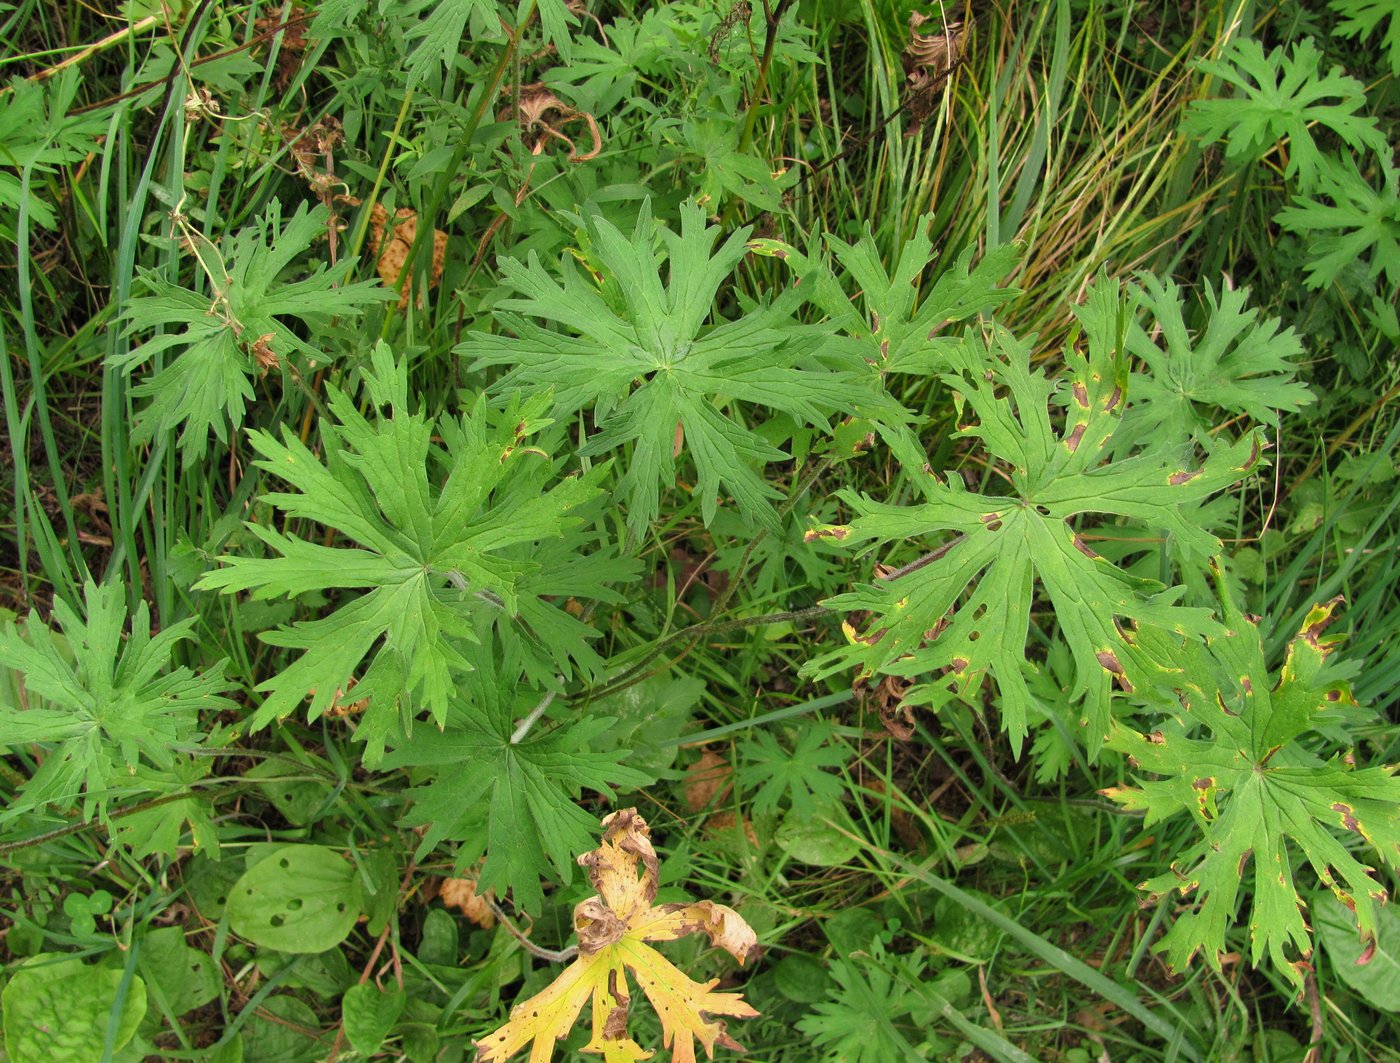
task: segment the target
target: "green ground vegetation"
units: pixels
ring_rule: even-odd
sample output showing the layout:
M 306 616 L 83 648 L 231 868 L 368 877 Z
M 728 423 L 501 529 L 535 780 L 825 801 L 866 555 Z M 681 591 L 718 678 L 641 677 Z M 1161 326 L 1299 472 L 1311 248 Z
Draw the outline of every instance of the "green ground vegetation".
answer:
M 0 548 L 0 1059 L 93 1061 L 461 1060 L 563 971 L 604 815 L 634 807 L 651 827 L 657 903 L 712 900 L 740 914 L 758 945 L 726 951 L 693 934 L 660 947 L 669 961 L 731 1001 L 727 1058 L 786 1063 L 922 1060 L 1364 1060 L 1400 1058 L 1400 918 L 1387 903 L 1400 869 L 1400 356 L 1400 18 L 1391 2 L 1028 0 L 925 6 L 900 0 L 518 0 L 57 3 L 9 0 L 0 19 L 0 371 L 5 420 Z M 629 1035 L 664 1060 L 663 1024 L 635 992 Z M 569 1060 L 590 1045 L 584 1020 L 553 1052 Z

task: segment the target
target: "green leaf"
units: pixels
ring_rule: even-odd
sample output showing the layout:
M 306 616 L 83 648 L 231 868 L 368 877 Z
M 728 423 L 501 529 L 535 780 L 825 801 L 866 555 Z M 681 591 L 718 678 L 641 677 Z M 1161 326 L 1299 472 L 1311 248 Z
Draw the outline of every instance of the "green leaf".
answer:
M 812 290 L 811 299 L 854 346 L 860 360 L 881 382 L 889 374 L 935 375 L 950 371 L 961 346 L 961 329 L 951 328 L 1016 297 L 1018 289 L 999 287 L 999 282 L 1015 269 L 1022 251 L 1012 244 L 992 250 L 972 266 L 975 248 L 968 248 L 955 259 L 936 260 L 928 233 L 934 217 L 927 215 L 917 219 L 891 273 L 882 264 L 880 248 L 868 227 L 859 243 L 849 244 L 829 235 L 825 238 L 857 293 L 853 299 L 833 277 L 825 261 L 775 241 L 752 241 L 751 250 L 782 259 Z M 918 468 L 926 461 L 917 434 L 906 425 L 907 413 L 898 406 L 882 415 L 872 409 L 872 424 L 905 467 Z M 932 274 L 927 290 L 920 290 L 926 274 Z
M 330 1035 L 322 1033 L 322 1025 L 315 1011 L 306 1003 L 292 995 L 279 993 L 266 998 L 255 1012 L 243 1035 L 242 1063 L 306 1063 L 325 1058 L 331 1047 Z
M 942 270 L 932 270 L 936 279 L 921 293 L 921 282 L 936 258 L 927 233 L 934 219 L 928 214 L 914 222 L 913 235 L 905 241 L 892 272 L 887 273 L 881 261 L 879 248 L 868 227 L 860 243 L 852 245 L 828 235 L 827 242 L 859 292 L 857 300 L 847 299 L 841 291 L 817 300 L 846 334 L 861 343 L 863 360 L 883 373 L 934 374 L 949 371 L 961 346 L 958 334 L 947 326 L 968 321 L 978 314 L 1009 302 L 1019 294 L 1018 289 L 998 286 L 1020 263 L 1021 249 L 1009 244 L 987 253 L 973 266 L 974 247 L 966 250 Z
M 933 926 L 929 939 L 935 955 L 946 954 L 967 963 L 983 964 L 992 962 L 1006 937 L 994 924 L 982 918 L 951 897 L 940 895 L 934 903 Z M 1006 903 L 998 898 L 974 889 L 968 889 L 967 893 L 989 907 L 1009 917 Z
M 774 835 L 774 843 L 792 859 L 815 866 L 826 867 L 840 866 L 852 860 L 860 851 L 860 843 L 847 831 L 843 831 L 819 819 L 807 818 L 790 812 Z
M 627 503 L 627 527 L 638 539 L 660 511 L 660 490 L 676 482 L 678 454 L 687 453 L 694 464 L 703 521 L 711 523 L 725 489 L 746 519 L 779 530 L 771 500 L 780 494 L 761 474 L 763 466 L 787 456 L 758 437 L 738 417 L 739 402 L 788 413 L 799 423 L 826 429 L 829 415 L 863 405 L 856 373 L 827 369 L 818 357 L 828 340 L 823 327 L 799 326 L 791 318 L 803 295 L 790 292 L 733 320 L 709 324 L 717 292 L 745 256 L 746 229 L 735 233 L 712 254 L 720 229 L 707 226 L 702 208 L 684 207 L 680 232 L 654 228 L 649 204 L 643 207 L 630 237 L 596 215 L 586 220 L 587 263 L 595 273 L 587 277 L 567 258 L 557 281 L 532 254 L 527 264 L 509 258 L 500 262 L 504 282 L 523 296 L 502 302 L 496 316 L 512 336 L 475 334 L 455 350 L 474 359 L 473 366 L 511 365 L 497 390 L 554 391 L 556 412 L 564 417 L 591 405 L 599 428 L 579 453 L 585 456 L 604 454 L 631 443 L 631 454 L 618 486 Z M 555 323 L 564 331 L 547 330 L 529 318 Z M 865 402 L 880 401 L 871 391 Z
M 593 700 L 590 705 L 590 713 L 612 717 L 615 723 L 599 737 L 593 746 L 598 752 L 628 749 L 627 760 L 630 766 L 652 775 L 660 775 L 673 765 L 681 742 L 681 734 L 690 723 L 706 687 L 703 681 L 694 677 L 656 675 L 631 685 L 611 695 Z
M 1382 165 L 1379 190 L 1357 168 L 1356 159 L 1326 159 L 1320 179 L 1312 195 L 1295 195 L 1293 205 L 1280 211 L 1274 219 L 1280 226 L 1308 237 L 1307 287 L 1315 289 L 1332 285 L 1352 264 L 1361 263 L 1372 280 L 1384 274 L 1392 289 L 1400 285 L 1400 168 Z
M 371 935 L 378 935 L 396 914 L 399 900 L 400 873 L 396 847 L 384 847 L 358 851 L 357 856 L 358 872 L 361 877 L 366 913 L 366 928 Z
M 173 746 L 198 744 L 204 739 L 198 727 L 200 710 L 230 709 L 234 704 L 219 694 L 225 687 L 222 661 L 203 673 L 170 665 L 178 644 L 192 635 L 193 619 L 170 624 L 152 636 L 149 607 L 141 601 L 127 633 L 126 593 L 113 583 L 99 587 L 90 581 L 84 585 L 85 616 L 80 617 L 60 598 L 55 598 L 52 615 L 61 635 L 46 627 L 32 611 L 21 629 L 9 620 L 0 629 L 0 665 L 23 675 L 26 704 L 0 704 L 0 741 L 15 747 L 37 743 L 47 748 L 41 764 L 0 818 L 11 817 L 51 802 L 67 808 L 81 799 L 84 818 L 105 817 L 118 787 L 129 794 L 137 770 L 150 766 L 170 772 L 180 763 Z
M 726 115 L 702 120 L 688 119 L 682 124 L 679 140 L 685 154 L 696 156 L 689 162 L 695 166 L 696 197 L 704 202 L 722 203 L 739 200 L 760 211 L 781 211 L 784 191 L 792 187 L 798 176 L 796 168 L 774 173 L 767 160 L 740 149 L 741 127 Z
M 435 1027 L 427 1022 L 406 1022 L 399 1024 L 395 1032 L 399 1035 L 401 1049 L 410 1063 L 437 1063 L 441 1049 L 441 1039 Z
M 752 814 L 761 815 L 775 811 L 784 797 L 790 800 L 791 815 L 800 820 L 811 820 L 820 807 L 837 804 L 846 790 L 839 776 L 829 773 L 827 769 L 840 769 L 849 757 L 845 751 L 827 746 L 835 733 L 832 725 L 823 721 L 813 721 L 802 727 L 795 746 L 790 752 L 782 748 L 772 733 L 766 730 L 756 730 L 743 745 L 743 763 L 737 775 L 739 783 L 752 794 Z
M 217 859 L 219 851 L 219 833 L 214 821 L 211 791 L 200 791 L 197 785 L 209 775 L 213 762 L 211 757 L 188 756 L 177 758 L 169 771 L 162 771 L 141 767 L 127 773 L 122 780 L 124 790 L 152 795 L 141 802 L 147 807 L 126 810 L 111 825 L 114 836 L 138 858 L 155 855 L 175 856 L 186 836 L 196 852 L 210 853 Z
M 250 433 L 262 467 L 295 488 L 264 499 L 293 519 L 317 522 L 357 545 L 328 545 L 257 524 L 248 527 L 276 556 L 267 558 L 223 557 L 224 567 L 205 576 L 197 586 L 228 591 L 253 590 L 255 598 L 293 597 L 316 590 L 361 590 L 325 617 L 261 635 L 266 642 L 303 651 L 294 662 L 259 685 L 269 695 L 252 718 L 255 728 L 287 715 L 310 693 L 310 719 L 320 716 L 356 679 L 355 698 L 370 701 L 356 732 L 372 761 L 387 740 L 396 740 L 424 706 L 441 726 L 481 625 L 495 623 L 506 638 L 525 645 L 534 674 L 569 673 L 570 658 L 592 665 L 585 641 L 595 633 L 541 595 L 580 592 L 605 597 L 601 579 L 632 576 L 636 568 L 602 556 L 585 561 L 590 537 L 576 534 L 565 547 L 555 541 L 581 524 L 580 508 L 600 494 L 595 484 L 607 468 L 556 481 L 548 457 L 524 441 L 550 422 L 542 417 L 548 395 L 496 414 L 481 401 L 471 413 L 437 422 L 407 408 L 407 370 L 380 344 L 364 377 L 376 418 L 366 419 L 350 396 L 331 385 L 329 406 L 338 423 L 322 426 L 326 445 L 321 459 L 286 430 L 280 442 L 262 431 Z
M 1354 916 L 1344 903 L 1331 894 L 1321 893 L 1313 903 L 1313 923 L 1331 972 L 1360 996 L 1370 1007 L 1400 1014 L 1400 916 L 1388 905 L 1378 911 L 1376 933 L 1372 939 L 1358 933 Z
M 182 428 L 178 443 L 187 469 L 206 454 L 210 429 L 221 444 L 227 441 L 230 426 L 240 427 L 253 394 L 252 375 L 269 371 L 269 356 L 284 369 L 294 357 L 301 359 L 288 374 L 328 360 L 326 350 L 308 343 L 285 319 L 296 319 L 310 335 L 325 334 L 334 318 L 359 316 L 367 305 L 392 297 L 375 282 L 346 283 L 356 261 L 350 257 L 328 268 L 322 261 L 302 279 L 284 282 L 280 279 L 328 228 L 329 208 L 302 203 L 283 227 L 280 202 L 273 199 L 264 216 L 236 233 L 221 247 L 200 247 L 200 260 L 211 272 L 212 296 L 170 282 L 152 270 L 140 269 L 140 277 L 149 294 L 133 296 L 125 309 L 128 335 L 148 333 L 152 336 L 112 364 L 128 372 L 169 351 L 178 356 L 130 393 L 150 400 L 139 415 L 131 438 L 137 446 Z
M 1183 651 L 1182 714 L 1148 735 L 1116 725 L 1107 744 L 1132 757 L 1136 770 L 1162 778 L 1104 792 L 1127 808 L 1145 811 L 1144 829 L 1186 811 L 1199 827 L 1199 840 L 1175 861 L 1170 871 L 1141 884 L 1155 894 L 1195 895 L 1195 907 L 1180 915 L 1159 944 L 1174 968 L 1182 969 L 1198 950 L 1217 971 L 1245 884 L 1254 887 L 1248 920 L 1253 964 L 1265 956 L 1300 989 L 1313 947 L 1304 904 L 1294 885 L 1295 846 L 1324 884 L 1353 912 L 1363 938 L 1374 939 L 1386 890 L 1358 856 L 1370 850 L 1385 864 L 1400 868 L 1400 780 L 1394 779 L 1395 766 L 1352 769 L 1348 757 L 1323 760 L 1298 739 L 1319 725 L 1319 715 L 1331 706 L 1353 703 L 1347 685 L 1330 679 L 1324 666 L 1337 641 L 1320 637 L 1339 600 L 1312 608 L 1292 642 L 1277 680 L 1268 673 L 1257 620 L 1241 613 L 1217 567 L 1225 632 Z M 1193 737 L 1197 727 L 1209 730 L 1209 736 Z
M 1343 38 L 1367 38 L 1384 22 L 1387 27 L 1382 31 L 1379 43 L 1386 55 L 1391 74 L 1400 79 L 1400 11 L 1391 0 L 1331 0 L 1328 6 L 1343 18 L 1333 29 L 1333 33 Z
M 780 993 L 789 1000 L 802 1004 L 812 1004 L 825 998 L 829 989 L 831 980 L 825 965 L 815 957 L 800 951 L 783 957 L 773 964 L 774 982 Z
M 256 945 L 289 953 L 319 953 L 334 947 L 347 937 L 362 911 L 361 883 L 352 864 L 333 850 L 318 845 L 292 844 L 279 849 L 250 867 L 234 885 L 228 897 L 227 913 L 231 929 Z
M 222 985 L 217 967 L 207 954 L 186 944 L 184 928 L 176 926 L 148 929 L 141 938 L 140 969 L 145 979 L 149 994 L 154 997 L 157 1008 L 163 1008 L 176 1018 L 219 997 Z
M 6 1053 L 14 1061 L 62 1060 L 66 1063 L 98 1063 L 103 1058 L 105 1034 L 123 982 L 123 971 L 84 964 L 79 959 L 55 954 L 40 954 L 25 961 L 12 975 L 0 996 Z M 146 985 L 139 976 L 131 977 L 115 1024 L 114 1051 L 130 1042 L 147 1010 Z
M 583 111 L 618 118 L 633 110 L 651 107 L 650 103 L 635 91 L 639 80 L 671 72 L 673 57 L 683 53 L 685 44 L 678 39 L 676 24 L 688 18 L 666 7 L 650 7 L 637 10 L 634 18 L 613 20 L 602 42 L 583 35 L 573 42 L 574 55 L 571 62 L 554 66 L 543 73 L 543 82 Z
M 11 245 L 16 239 L 17 212 L 23 202 L 31 221 L 48 230 L 56 227 L 57 219 L 49 198 L 36 192 L 34 178 L 53 173 L 66 164 L 78 162 L 98 148 L 99 138 L 107 128 L 110 118 L 100 110 L 83 115 L 70 114 L 82 79 L 77 69 L 69 67 L 43 83 L 15 76 L 0 94 L 0 214 L 0 233 Z M 23 179 L 27 170 L 30 180 Z
M 586 717 L 551 730 L 542 719 L 520 738 L 515 721 L 529 712 L 516 700 L 518 669 L 506 660 L 495 675 L 489 662 L 463 679 L 462 698 L 453 701 L 444 732 L 417 731 L 407 743 L 386 756 L 383 767 L 428 768 L 427 781 L 409 792 L 413 803 L 405 823 L 424 828 L 418 855 L 420 859 L 445 839 L 459 842 L 457 867 L 472 867 L 484 851 L 477 890 L 511 891 L 516 906 L 537 913 L 543 901 L 539 877 L 551 874 L 566 886 L 571 881 L 575 854 L 586 851 L 596 830 L 596 817 L 575 804 L 583 787 L 613 798 L 612 785 L 639 786 L 653 781 L 653 777 L 625 764 L 628 751 L 592 752 L 592 743 L 612 727 L 612 718 Z
M 1203 284 L 1207 319 L 1194 333 L 1187 325 L 1183 295 L 1174 282 L 1144 272 L 1138 275 L 1154 326 L 1152 334 L 1135 322 L 1127 335 L 1128 350 L 1141 360 L 1149 372 L 1130 376 L 1130 393 L 1134 400 L 1114 441 L 1116 450 L 1125 453 L 1132 444 L 1158 440 L 1189 440 L 1204 444 L 1217 422 L 1213 410 L 1246 415 L 1259 423 L 1273 423 L 1279 411 L 1294 412 L 1315 400 L 1311 390 L 1294 378 L 1298 369 L 1293 361 L 1302 354 L 1302 343 L 1291 327 L 1280 332 L 1278 318 L 1259 319 L 1259 311 L 1245 308 L 1250 290 L 1223 288 L 1218 295 L 1209 283 Z
M 356 1051 L 368 1058 L 376 1053 L 403 1010 L 405 1002 L 404 991 L 396 987 L 385 991 L 372 984 L 358 984 L 346 990 L 342 1002 L 342 1020 L 347 1040 Z
M 453 966 L 458 962 L 460 945 L 457 923 L 453 916 L 441 908 L 431 908 L 424 918 L 417 957 L 421 962 L 438 966 Z
M 922 957 L 888 957 L 882 942 L 877 938 L 863 951 L 831 960 L 832 984 L 826 1001 L 815 1003 L 797 1023 L 797 1030 L 809 1039 L 822 1058 L 860 1063 L 915 1063 L 930 1057 L 913 1046 L 905 1035 L 915 1036 L 913 1023 L 900 1022 L 918 1003 L 912 988 L 928 980 Z M 939 1056 L 946 1055 L 953 1046 L 941 1043 Z
M 1201 527 L 1194 510 L 1210 495 L 1240 480 L 1258 463 L 1262 443 L 1257 433 L 1213 448 L 1201 465 L 1192 468 L 1172 453 L 1156 450 L 1103 464 L 1123 411 L 1128 373 L 1117 351 L 1130 308 L 1116 284 L 1099 281 L 1078 314 L 1087 337 L 1088 356 L 1067 349 L 1067 374 L 1057 383 L 1030 369 L 1030 347 L 997 329 L 988 349 L 968 343 L 962 373 L 943 378 L 978 418 L 957 435 L 980 440 L 1008 493 L 973 494 L 956 473 L 945 480 L 932 470 L 905 469 L 925 501 L 913 506 L 884 503 L 846 491 L 840 497 L 859 514 L 849 525 L 818 527 L 807 535 L 848 545 L 868 539 L 884 544 L 914 543 L 925 556 L 892 576 L 829 600 L 831 608 L 872 614 L 863 632 L 846 623 L 848 644 L 809 663 L 804 672 L 819 678 L 855 665 L 863 676 L 880 673 L 911 677 L 943 672 L 934 694 L 953 684 L 967 697 L 988 674 L 1000 690 L 1002 723 L 1018 751 L 1036 707 L 1022 669 L 1032 667 L 1026 649 L 1036 582 L 1047 596 L 1076 668 L 1070 699 L 1084 699 L 1081 718 L 1090 752 L 1096 752 L 1108 730 L 1112 682 L 1126 689 L 1151 687 L 1176 669 L 1150 632 L 1197 636 L 1218 630 L 1206 610 L 1177 605 L 1182 591 L 1134 576 L 1095 552 L 1085 536 L 1093 529 L 1087 518 L 1126 518 L 1156 534 L 1166 530 L 1187 549 L 1217 555 L 1221 543 Z M 1061 428 L 1051 419 L 1051 403 L 1066 407 Z
M 495 3 L 491 0 L 428 0 L 415 6 L 418 13 L 432 8 L 427 16 L 415 21 L 404 35 L 405 43 L 420 42 L 408 56 L 405 67 L 408 80 L 414 82 L 444 66 L 451 67 L 461 54 L 464 40 L 499 40 L 503 34 Z
M 1335 67 L 1324 75 L 1321 70 L 1322 56 L 1310 37 L 1296 43 L 1290 56 L 1281 45 L 1266 57 L 1262 46 L 1255 38 L 1236 38 L 1227 45 L 1218 61 L 1202 61 L 1199 68 L 1238 90 L 1239 97 L 1194 101 L 1189 108 L 1182 128 L 1208 141 L 1226 139 L 1226 158 L 1255 160 L 1283 139 L 1289 141 L 1285 177 L 1297 177 L 1302 188 L 1312 188 L 1320 176 L 1324 156 L 1314 139 L 1313 126 L 1330 130 L 1356 154 L 1367 148 L 1386 158 L 1390 151 L 1386 137 L 1372 117 L 1358 113 L 1366 104 L 1364 85 Z

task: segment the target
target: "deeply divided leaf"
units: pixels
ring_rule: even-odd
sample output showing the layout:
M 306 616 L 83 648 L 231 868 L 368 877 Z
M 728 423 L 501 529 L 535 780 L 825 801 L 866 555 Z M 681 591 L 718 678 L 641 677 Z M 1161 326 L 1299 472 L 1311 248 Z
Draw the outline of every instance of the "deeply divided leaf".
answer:
M 834 609 L 869 614 L 863 625 L 846 624 L 848 644 L 812 662 L 807 671 L 820 677 L 854 665 L 861 673 L 931 678 L 935 692 L 968 692 L 990 675 L 1001 694 L 1002 725 L 1019 749 L 1034 706 L 1023 670 L 1034 666 L 1027 648 L 1037 590 L 1046 597 L 1076 666 L 1071 698 L 1084 700 L 1080 719 L 1090 751 L 1097 751 L 1109 729 L 1111 688 L 1150 689 L 1176 668 L 1143 635 L 1147 630 L 1199 637 L 1217 629 L 1206 610 L 1179 605 L 1180 591 L 1133 575 L 1092 549 L 1095 522 L 1125 519 L 1144 529 L 1146 540 L 1171 534 L 1192 550 L 1212 556 L 1220 543 L 1193 518 L 1198 503 L 1244 477 L 1258 463 L 1263 440 L 1254 433 L 1214 446 L 1200 463 L 1183 464 L 1179 450 L 1153 450 L 1105 463 L 1126 400 L 1127 372 L 1119 348 L 1129 309 L 1114 284 L 1098 283 L 1080 313 L 1088 353 L 1066 352 L 1067 371 L 1058 382 L 1031 368 L 1029 347 L 998 329 L 987 346 L 968 344 L 962 373 L 945 376 L 975 418 L 958 433 L 981 443 L 988 475 L 987 493 L 971 493 L 957 473 L 909 470 L 924 500 L 915 506 L 887 503 L 846 491 L 842 497 L 858 515 L 848 525 L 818 528 L 807 534 L 849 544 L 867 541 L 898 548 L 912 563 L 885 571 L 885 578 L 829 600 Z
M 605 465 L 585 475 L 557 479 L 547 456 L 524 440 L 549 422 L 542 415 L 548 395 L 496 415 L 484 402 L 458 418 L 433 419 L 407 407 L 406 371 L 381 344 L 366 379 L 376 411 L 366 418 L 351 396 L 331 386 L 329 407 L 337 423 L 324 427 L 325 455 L 320 459 L 287 430 L 279 440 L 264 432 L 249 433 L 261 467 L 293 488 L 264 498 L 287 517 L 278 526 L 249 524 L 271 557 L 229 556 L 199 583 L 200 588 L 253 592 L 255 598 L 294 597 L 312 592 L 335 592 L 337 604 L 326 616 L 263 634 L 264 640 L 302 653 L 259 687 L 269 695 L 253 717 L 255 727 L 285 716 L 309 696 L 312 719 L 323 713 L 356 682 L 355 698 L 370 701 L 358 733 L 373 753 L 408 731 L 413 717 L 425 708 L 441 726 L 460 677 L 470 669 L 469 649 L 493 623 L 505 642 L 516 643 L 539 675 L 594 661 L 583 641 L 592 633 L 541 596 L 564 588 L 595 589 L 601 577 L 630 577 L 631 566 L 583 561 L 588 538 L 578 534 L 563 553 L 554 548 L 559 538 L 582 524 L 581 508 L 596 497 Z M 283 529 L 298 522 L 323 526 L 313 540 Z
M 1191 902 L 1158 945 L 1179 970 L 1199 951 L 1218 970 L 1243 894 L 1249 889 L 1251 957 L 1256 966 L 1264 955 L 1301 990 L 1313 948 L 1306 906 L 1295 884 L 1296 867 L 1301 859 L 1353 914 L 1363 939 L 1375 939 L 1377 909 L 1388 893 L 1368 859 L 1400 869 L 1400 785 L 1393 766 L 1359 768 L 1342 755 L 1323 759 L 1303 739 L 1320 725 L 1329 707 L 1352 703 L 1347 686 L 1329 675 L 1325 664 L 1337 641 L 1321 637 L 1339 601 L 1315 607 L 1306 617 L 1276 678 L 1267 670 L 1258 619 L 1242 614 L 1220 576 L 1224 630 L 1210 637 L 1204 646 L 1183 648 L 1182 710 L 1150 733 L 1116 725 L 1107 744 L 1129 756 L 1139 777 L 1136 786 L 1106 790 L 1106 795 L 1131 809 L 1145 812 L 1144 828 L 1185 812 L 1196 821 L 1200 838 L 1174 861 L 1170 870 L 1141 884 L 1156 895 L 1173 891 Z

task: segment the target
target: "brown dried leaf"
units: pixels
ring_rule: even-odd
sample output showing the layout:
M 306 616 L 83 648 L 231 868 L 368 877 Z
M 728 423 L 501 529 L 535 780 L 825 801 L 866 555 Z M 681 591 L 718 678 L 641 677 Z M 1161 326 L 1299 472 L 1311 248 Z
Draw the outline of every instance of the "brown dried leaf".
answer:
M 354 689 L 358 681 L 353 675 L 348 681 L 345 687 L 338 688 L 324 715 L 342 718 L 363 713 L 368 705 L 368 699 L 346 700 L 349 692 Z M 309 696 L 315 697 L 315 688 L 308 691 Z
M 256 19 L 254 26 L 257 35 L 268 37 L 267 46 L 271 47 L 271 37 L 279 31 L 282 35 L 277 55 L 277 72 L 274 78 L 274 86 L 279 92 L 285 89 L 299 70 L 306 45 L 305 30 L 309 15 L 296 5 L 287 5 L 280 13 Z
M 755 849 L 759 848 L 759 840 L 751 821 L 746 817 L 741 817 L 730 811 L 723 811 L 709 817 L 705 825 L 705 833 L 708 838 L 719 840 L 732 847 Z
M 498 116 L 501 121 L 518 120 L 522 137 L 528 144 L 532 154 L 539 155 L 551 139 L 557 139 L 569 147 L 568 159 L 572 162 L 581 162 L 593 159 L 601 152 L 602 143 L 599 128 L 593 115 L 569 106 L 540 82 L 520 86 L 517 106 L 504 108 Z M 592 148 L 580 154 L 573 140 L 561 131 L 561 127 L 576 122 L 584 123 L 592 141 Z
M 483 929 L 490 929 L 496 924 L 496 917 L 486 898 L 477 894 L 477 879 L 464 877 L 444 879 L 441 884 L 438 895 L 445 906 L 457 908 L 471 921 Z
M 257 337 L 252 346 L 252 354 L 261 374 L 280 367 L 281 363 L 279 358 L 270 346 L 271 342 L 275 337 L 275 333 L 267 333 Z
M 402 284 L 396 289 L 400 292 L 399 309 L 404 311 L 408 304 L 408 294 L 412 284 L 412 269 L 404 269 L 417 235 L 417 214 L 409 208 L 398 208 L 393 225 L 389 225 L 387 212 L 381 204 L 376 203 L 371 210 L 369 243 L 371 253 L 378 255 L 378 272 L 382 282 L 392 289 L 399 281 L 400 273 L 404 274 Z M 436 288 L 443 273 L 448 237 L 442 230 L 434 230 L 434 240 L 429 288 Z
M 732 790 L 732 767 L 724 757 L 710 750 L 703 750 L 699 760 L 688 768 L 682 786 L 682 792 L 686 808 L 694 814 L 709 809 L 724 801 Z
M 914 135 L 934 113 L 948 73 L 962 56 L 967 36 L 960 22 L 942 23 L 943 31 L 931 34 L 920 34 L 917 29 L 931 18 L 914 11 L 909 18 L 910 41 L 901 57 L 908 84 L 905 106 L 912 119 L 905 136 Z

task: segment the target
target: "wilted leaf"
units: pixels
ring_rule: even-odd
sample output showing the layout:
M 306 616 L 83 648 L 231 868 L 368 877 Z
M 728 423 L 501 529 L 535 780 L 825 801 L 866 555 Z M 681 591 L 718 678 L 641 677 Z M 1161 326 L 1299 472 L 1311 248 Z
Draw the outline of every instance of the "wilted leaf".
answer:
M 399 292 L 399 310 L 406 310 L 412 285 L 413 271 L 405 268 L 417 236 L 417 214 L 411 208 L 399 208 L 391 225 L 385 208 L 377 202 L 370 211 L 369 244 L 371 253 L 377 255 L 377 268 L 381 281 L 386 287 Z M 447 232 L 435 229 L 433 236 L 432 267 L 428 286 L 431 290 L 438 285 L 443 272 L 448 239 Z
M 630 1000 L 625 973 L 630 970 L 660 1015 L 664 1046 L 672 1049 L 672 1063 L 694 1063 L 697 1037 L 711 1058 L 716 1045 L 742 1050 L 726 1033 L 724 1023 L 705 1018 L 716 1014 L 747 1018 L 759 1014 L 737 994 L 712 992 L 718 981 L 695 983 L 647 944 L 702 931 L 742 963 L 759 952 L 755 934 L 735 910 L 711 901 L 653 906 L 658 883 L 658 860 L 645 821 L 630 807 L 605 817 L 602 846 L 578 859 L 598 893 L 575 907 L 574 923 L 579 939 L 579 957 L 547 989 L 513 1008 L 508 1024 L 477 1042 L 476 1063 L 500 1063 L 532 1043 L 531 1063 L 549 1063 L 555 1042 L 569 1033 L 585 1003 L 592 997 L 593 1035 L 584 1051 L 602 1054 L 609 1063 L 627 1063 L 652 1056 L 627 1035 Z
M 477 879 L 468 877 L 444 879 L 440 887 L 438 896 L 445 906 L 458 908 L 467 919 L 487 930 L 495 925 L 496 917 L 487 898 L 477 893 Z

